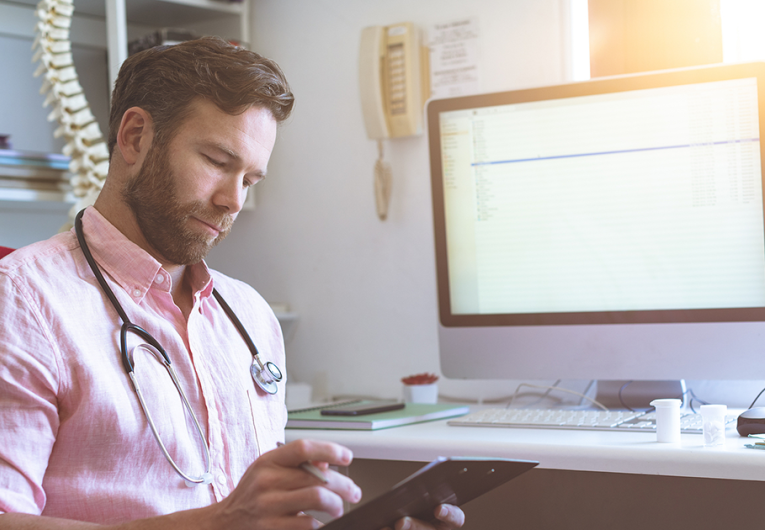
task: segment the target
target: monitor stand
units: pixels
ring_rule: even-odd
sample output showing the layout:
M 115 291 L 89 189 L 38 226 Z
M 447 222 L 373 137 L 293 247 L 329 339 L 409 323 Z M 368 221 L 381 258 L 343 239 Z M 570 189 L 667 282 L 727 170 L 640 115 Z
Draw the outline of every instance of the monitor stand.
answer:
M 624 409 L 645 410 L 651 408 L 650 402 L 654 399 L 667 398 L 674 398 L 683 400 L 680 408 L 684 409 L 687 402 L 686 395 L 686 386 L 684 380 L 668 380 L 664 381 L 644 380 L 631 381 L 627 380 L 597 380 L 597 391 L 595 399 L 610 409 Z

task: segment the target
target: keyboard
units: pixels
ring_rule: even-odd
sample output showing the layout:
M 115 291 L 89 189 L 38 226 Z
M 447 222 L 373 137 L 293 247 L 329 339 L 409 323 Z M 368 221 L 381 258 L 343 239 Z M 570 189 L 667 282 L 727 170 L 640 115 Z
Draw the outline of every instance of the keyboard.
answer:
M 646 432 L 656 432 L 656 412 L 615 410 L 611 411 L 593 410 L 488 408 L 475 411 L 461 417 L 448 421 L 449 426 L 487 427 L 564 429 L 575 430 L 600 430 Z M 700 413 L 681 413 L 680 432 L 702 434 L 702 419 Z M 730 426 L 738 418 L 734 415 L 727 415 L 726 426 Z

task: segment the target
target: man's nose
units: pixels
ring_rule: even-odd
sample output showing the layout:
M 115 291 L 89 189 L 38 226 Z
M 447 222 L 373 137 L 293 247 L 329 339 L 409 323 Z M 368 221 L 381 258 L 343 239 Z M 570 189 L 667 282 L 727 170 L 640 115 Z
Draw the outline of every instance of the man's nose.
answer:
M 237 213 L 241 210 L 246 199 L 247 189 L 243 185 L 242 178 L 231 178 L 220 184 L 213 201 L 215 205 L 226 209 L 229 214 L 233 214 Z

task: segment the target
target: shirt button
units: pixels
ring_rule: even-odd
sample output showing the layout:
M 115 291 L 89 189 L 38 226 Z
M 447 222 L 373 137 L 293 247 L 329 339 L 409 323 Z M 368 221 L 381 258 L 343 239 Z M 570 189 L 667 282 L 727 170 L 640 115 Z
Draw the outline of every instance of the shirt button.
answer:
M 136 297 L 136 298 L 141 296 L 142 294 L 141 290 L 136 288 L 136 289 L 133 290 L 133 296 Z
M 226 479 L 225 475 L 221 474 L 219 474 L 217 478 L 217 480 L 221 485 L 225 485 L 226 481 Z
M 160 284 L 162 284 L 164 281 L 164 275 L 160 274 L 158 274 L 155 278 L 155 283 Z

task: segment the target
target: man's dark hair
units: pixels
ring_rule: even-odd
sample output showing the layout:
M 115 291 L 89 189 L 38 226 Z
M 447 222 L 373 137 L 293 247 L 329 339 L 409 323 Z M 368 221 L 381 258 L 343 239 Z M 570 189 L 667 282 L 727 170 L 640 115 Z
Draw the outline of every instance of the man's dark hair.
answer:
M 276 63 L 256 53 L 233 45 L 217 37 L 205 37 L 170 46 L 160 46 L 137 53 L 126 60 L 121 67 L 113 92 L 109 126 L 108 148 L 111 155 L 116 142 L 116 137 L 124 112 L 132 107 L 139 107 L 150 113 L 154 128 L 154 145 L 165 146 L 171 140 L 183 120 L 188 116 L 191 103 L 198 98 L 209 101 L 228 114 L 237 115 L 252 107 L 269 109 L 277 123 L 285 120 L 293 109 L 294 97 L 283 73 Z

